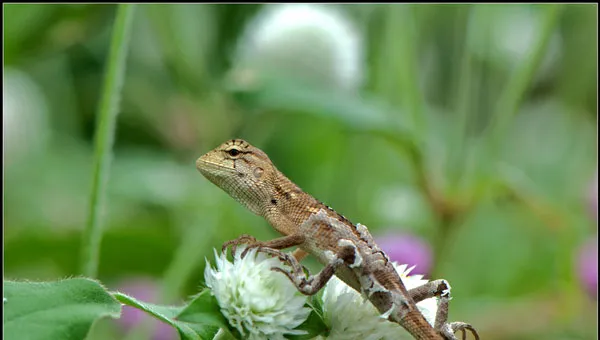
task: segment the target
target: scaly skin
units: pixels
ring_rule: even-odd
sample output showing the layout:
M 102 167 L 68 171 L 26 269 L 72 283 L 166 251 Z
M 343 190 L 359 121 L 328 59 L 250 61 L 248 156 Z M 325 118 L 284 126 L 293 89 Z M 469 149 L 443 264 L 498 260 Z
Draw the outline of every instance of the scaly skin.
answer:
M 296 269 L 289 272 L 283 271 L 304 294 L 313 294 L 323 287 L 329 278 L 334 274 L 357 291 L 366 295 L 376 308 L 391 321 L 398 323 L 417 339 L 456 339 L 453 333 L 458 330 L 470 330 L 478 340 L 477 334 L 470 325 L 461 323 L 446 324 L 446 320 L 449 297 L 449 286 L 445 280 L 432 281 L 428 285 L 408 291 L 385 253 L 376 245 L 366 227 L 359 224 L 355 225 L 343 216 L 303 191 L 279 171 L 264 152 L 239 138 L 226 142 L 202 156 L 196 162 L 197 169 L 208 179 L 254 213 L 266 219 L 283 237 L 262 243 L 247 234 L 227 244 L 245 243 L 265 249 L 285 260 Z M 436 319 L 436 329 L 430 325 L 416 307 L 415 302 L 434 296 L 440 297 L 441 301 Z M 315 256 L 325 267 L 322 272 L 307 279 L 298 262 L 308 254 Z M 299 247 L 292 257 L 277 251 L 293 246 Z

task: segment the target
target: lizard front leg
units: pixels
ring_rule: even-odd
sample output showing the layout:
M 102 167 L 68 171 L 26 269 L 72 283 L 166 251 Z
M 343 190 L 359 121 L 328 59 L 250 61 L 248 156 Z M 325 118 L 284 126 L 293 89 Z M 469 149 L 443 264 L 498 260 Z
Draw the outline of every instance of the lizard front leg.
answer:
M 411 298 L 417 303 L 429 298 L 438 297 L 438 307 L 434 325 L 434 329 L 442 334 L 447 339 L 453 340 L 457 338 L 453 335 L 458 331 L 462 331 L 462 339 L 466 339 L 466 330 L 470 331 L 477 340 L 479 339 L 479 336 L 475 329 L 469 324 L 462 322 L 447 322 L 448 317 L 449 303 L 451 299 L 450 292 L 451 287 L 446 280 L 441 279 L 437 280 L 431 281 L 421 286 L 412 289 L 408 291 Z
M 302 244 L 305 242 L 305 236 L 300 234 L 294 234 L 278 238 L 268 241 L 259 241 L 254 237 L 250 235 L 244 234 L 235 239 L 225 242 L 222 247 L 223 253 L 230 246 L 232 246 L 232 253 L 235 254 L 238 245 L 247 245 L 247 247 L 242 254 L 243 258 L 251 248 L 260 248 L 283 249 Z
M 243 234 L 241 235 L 235 239 L 227 241 L 222 245 L 222 253 L 226 252 L 227 248 L 231 246 L 232 248 L 232 254 L 235 254 L 238 246 L 243 244 L 248 245 L 253 244 L 258 242 L 255 237 L 252 236 L 247 234 Z
M 342 247 L 338 254 L 333 257 L 332 261 L 327 264 L 318 274 L 307 276 L 307 269 L 301 265 L 295 257 L 281 251 L 269 248 L 259 248 L 259 251 L 276 256 L 281 260 L 289 265 L 292 269 L 288 270 L 278 267 L 273 267 L 272 270 L 280 272 L 287 276 L 294 285 L 302 294 L 309 295 L 313 295 L 323 288 L 335 273 L 338 268 L 346 264 L 347 265 L 354 263 L 355 259 L 355 247 L 350 245 Z
M 335 273 L 335 270 L 345 263 L 342 259 L 337 259 L 325 266 L 318 274 L 306 276 L 305 271 L 286 270 L 277 266 L 271 269 L 285 274 L 301 293 L 305 295 L 314 295 L 321 289 L 322 289 Z
M 286 275 L 302 294 L 313 295 L 321 289 L 330 279 L 339 265 L 344 263 L 343 259 L 328 265 L 318 274 L 307 278 L 305 272 L 307 272 L 306 268 L 301 265 L 296 257 L 279 250 L 304 243 L 304 235 L 292 235 L 286 236 L 265 242 L 258 241 L 253 237 L 249 235 L 243 235 L 233 240 L 226 242 L 223 246 L 223 251 L 232 244 L 232 253 L 235 254 L 237 245 L 245 244 L 249 245 L 241 254 L 242 259 L 251 248 L 258 248 L 258 252 L 268 254 L 279 258 L 280 261 L 289 265 L 292 269 L 288 270 L 278 267 L 270 268 L 274 271 L 278 271 Z M 305 254 L 308 253 L 301 251 Z
M 296 259 L 296 260 L 301 261 L 308 255 L 309 255 L 307 252 L 300 248 L 294 250 L 292 254 Z

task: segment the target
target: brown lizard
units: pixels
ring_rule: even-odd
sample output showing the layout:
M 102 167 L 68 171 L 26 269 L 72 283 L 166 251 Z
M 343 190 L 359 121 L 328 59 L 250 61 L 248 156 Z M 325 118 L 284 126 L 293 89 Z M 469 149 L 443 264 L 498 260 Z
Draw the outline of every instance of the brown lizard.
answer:
M 291 269 L 272 268 L 287 275 L 300 292 L 307 295 L 316 294 L 334 274 L 354 289 L 366 296 L 385 318 L 401 325 L 416 339 L 457 339 L 454 333 L 460 330 L 465 340 L 467 329 L 479 340 L 478 334 L 471 325 L 461 322 L 447 323 L 448 305 L 450 298 L 450 285 L 444 280 L 435 280 L 414 289 L 407 290 L 389 258 L 376 244 L 366 227 L 360 224 L 354 224 L 340 214 L 303 191 L 278 170 L 263 151 L 240 139 L 234 139 L 226 142 L 196 160 L 196 167 L 205 177 L 254 213 L 266 219 L 284 237 L 262 242 L 247 234 L 224 244 L 223 248 L 245 244 L 250 248 L 258 247 L 260 251 L 277 256 L 290 265 Z M 430 325 L 416 307 L 416 302 L 438 296 L 438 309 L 434 326 Z M 298 262 L 308 254 L 315 256 L 325 267 L 318 274 L 307 277 L 303 267 Z M 280 250 L 298 245 L 292 257 Z

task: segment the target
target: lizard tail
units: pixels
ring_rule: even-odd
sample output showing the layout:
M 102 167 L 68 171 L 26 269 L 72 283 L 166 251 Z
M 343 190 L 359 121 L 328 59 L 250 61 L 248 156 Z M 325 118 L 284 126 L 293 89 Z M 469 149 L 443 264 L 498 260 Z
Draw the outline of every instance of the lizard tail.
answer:
M 412 335 L 417 339 L 422 340 L 443 340 L 444 338 L 432 328 L 432 327 L 424 318 L 420 312 L 416 310 L 412 310 L 406 314 L 402 321 L 402 326 Z

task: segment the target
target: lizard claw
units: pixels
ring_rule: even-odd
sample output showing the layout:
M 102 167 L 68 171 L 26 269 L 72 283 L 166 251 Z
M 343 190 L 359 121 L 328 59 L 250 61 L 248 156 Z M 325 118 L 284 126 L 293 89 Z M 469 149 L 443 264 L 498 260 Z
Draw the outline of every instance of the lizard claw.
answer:
M 446 324 L 443 328 L 442 333 L 446 339 L 458 339 L 454 335 L 457 331 L 461 331 L 462 337 L 461 335 L 462 340 L 467 340 L 467 331 L 471 332 L 476 340 L 480 339 L 478 334 L 476 330 L 469 324 L 462 322 L 451 322 L 453 323 Z
M 243 251 L 241 255 L 242 260 L 244 258 L 245 258 L 249 251 L 255 248 L 258 248 L 258 251 L 263 252 L 264 252 L 263 249 L 270 249 L 268 248 L 263 248 L 263 246 L 262 242 L 255 241 L 257 242 L 249 244 L 248 244 L 246 248 Z
M 287 276 L 291 282 L 292 282 L 301 293 L 308 296 L 313 295 L 322 288 L 322 285 L 315 287 L 314 284 L 315 279 L 312 276 L 308 278 L 305 276 L 304 272 L 300 272 L 293 270 L 286 270 L 282 268 L 278 267 L 272 267 L 271 270 L 273 271 L 280 272 Z
M 273 271 L 280 272 L 284 274 L 293 282 L 295 282 L 295 277 L 293 273 L 289 270 L 286 270 L 280 267 L 271 267 L 270 269 Z
M 310 296 L 315 294 L 325 286 L 325 285 L 334 274 L 336 268 L 345 263 L 340 259 L 325 266 L 322 271 L 315 275 L 307 275 L 308 270 L 303 266 L 296 262 L 294 257 L 284 254 L 284 255 L 288 257 L 289 262 L 288 263 L 292 268 L 288 270 L 278 267 L 271 268 L 272 271 L 280 272 L 287 276 L 294 285 L 302 294 Z
M 306 268 L 299 263 L 294 256 L 276 249 L 265 247 L 260 247 L 258 251 L 263 253 L 277 257 L 280 261 L 287 265 L 291 267 L 294 274 L 299 273 L 303 273 Z M 278 268 L 279 267 L 274 267 L 270 269 Z
M 233 240 L 230 240 L 224 243 L 222 247 L 222 252 L 226 252 L 227 248 L 230 246 L 232 247 L 231 251 L 233 256 L 235 256 L 237 250 L 237 246 L 245 244 L 250 246 L 251 245 L 257 243 L 259 243 L 253 236 L 245 234 L 244 234 Z

